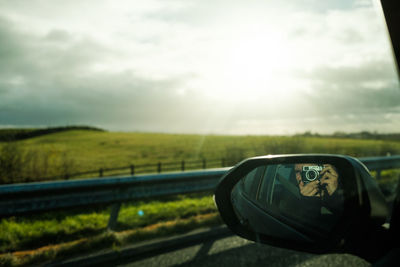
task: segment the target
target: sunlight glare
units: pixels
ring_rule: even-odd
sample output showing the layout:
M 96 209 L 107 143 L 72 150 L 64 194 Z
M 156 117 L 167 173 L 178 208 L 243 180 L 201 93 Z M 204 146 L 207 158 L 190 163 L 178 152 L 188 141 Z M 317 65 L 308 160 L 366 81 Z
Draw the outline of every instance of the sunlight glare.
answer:
M 238 35 L 241 39 L 232 40 L 223 48 L 222 55 L 222 60 L 210 71 L 206 74 L 207 84 L 207 88 L 213 88 L 209 92 L 210 96 L 219 97 L 227 97 L 235 99 L 241 99 L 250 97 L 255 95 L 259 96 L 263 95 L 276 96 L 283 94 L 290 87 L 285 79 L 291 66 L 291 55 L 283 37 L 276 32 L 271 32 L 265 35 L 250 31 L 249 33 Z

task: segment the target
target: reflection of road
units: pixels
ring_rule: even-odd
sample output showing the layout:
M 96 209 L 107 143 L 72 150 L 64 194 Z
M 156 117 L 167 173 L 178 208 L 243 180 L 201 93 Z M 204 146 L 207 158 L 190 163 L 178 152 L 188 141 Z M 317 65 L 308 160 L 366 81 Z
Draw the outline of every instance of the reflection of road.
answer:
M 119 266 L 152 266 L 156 267 L 169 266 L 216 266 L 220 267 L 249 266 L 346 266 L 370 266 L 367 262 L 360 258 L 355 256 L 346 254 L 342 255 L 337 254 L 325 255 L 315 255 L 306 253 L 302 253 L 289 250 L 276 248 L 269 246 L 257 244 L 243 239 L 239 237 L 233 236 L 217 240 L 210 241 L 180 249 L 156 255 L 150 255 L 143 259 L 133 262 L 121 262 Z

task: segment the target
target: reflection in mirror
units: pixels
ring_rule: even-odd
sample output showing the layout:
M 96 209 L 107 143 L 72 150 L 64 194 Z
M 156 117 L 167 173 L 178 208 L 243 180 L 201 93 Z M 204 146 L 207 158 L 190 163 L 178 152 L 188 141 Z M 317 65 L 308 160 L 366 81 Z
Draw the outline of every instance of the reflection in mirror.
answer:
M 336 224 L 341 216 L 343 209 L 343 190 L 341 184 L 340 170 L 330 164 L 302 163 L 300 164 L 280 164 L 259 166 L 242 177 L 232 190 L 231 199 L 234 210 L 241 223 L 255 232 L 282 238 L 303 240 L 310 236 L 315 236 L 323 239 Z M 294 236 L 293 232 L 299 233 Z

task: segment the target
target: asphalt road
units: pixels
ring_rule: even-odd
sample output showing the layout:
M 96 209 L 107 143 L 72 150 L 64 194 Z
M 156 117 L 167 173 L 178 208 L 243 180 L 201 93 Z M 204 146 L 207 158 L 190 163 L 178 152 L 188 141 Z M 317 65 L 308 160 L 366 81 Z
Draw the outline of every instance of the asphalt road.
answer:
M 361 258 L 347 254 L 334 254 L 318 255 L 277 248 L 248 241 L 239 237 L 232 236 L 220 239 L 206 241 L 203 243 L 197 244 L 181 249 L 174 250 L 157 254 L 148 255 L 139 259 L 132 259 L 117 263 L 113 262 L 119 266 L 129 266 L 131 267 L 138 266 L 142 267 L 147 266 L 161 267 L 166 266 L 194 267 L 199 266 L 216 266 L 220 267 L 251 266 L 297 266 L 301 267 L 318 266 L 370 266 L 370 264 Z

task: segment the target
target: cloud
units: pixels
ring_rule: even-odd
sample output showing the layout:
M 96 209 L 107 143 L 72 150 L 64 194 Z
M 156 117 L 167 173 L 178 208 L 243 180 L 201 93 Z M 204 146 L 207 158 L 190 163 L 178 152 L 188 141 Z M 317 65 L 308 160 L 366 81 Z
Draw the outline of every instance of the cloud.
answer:
M 0 64 L 0 75 L 8 75 L 15 72 L 19 65 L 20 58 L 25 56 L 23 45 L 23 41 L 24 39 L 22 35 L 17 34 L 13 34 L 13 25 L 4 19 L 0 17 L 0 55 L 1 59 Z
M 117 118 L 120 127 L 125 127 L 124 122 L 136 123 L 139 130 L 141 125 L 149 121 L 154 124 L 163 119 L 170 120 L 178 115 L 176 110 L 181 109 L 182 114 L 194 103 L 182 101 L 177 89 L 181 87 L 187 77 L 170 77 L 162 79 L 156 79 L 139 76 L 132 70 L 118 70 L 114 72 L 95 68 L 102 64 L 107 65 L 109 59 L 115 56 L 113 50 L 105 48 L 87 37 L 82 38 L 73 35 L 64 30 L 52 29 L 43 36 L 32 35 L 22 32 L 4 19 L 0 21 L 0 52 L 2 56 L 0 63 L 0 86 L 1 102 L 0 124 L 42 125 L 69 124 L 77 123 L 111 125 Z
M 70 35 L 67 31 L 63 30 L 59 30 L 56 29 L 52 30 L 45 36 L 45 40 L 46 39 L 53 42 L 58 42 L 62 43 L 67 42 L 71 39 Z
M 315 103 L 316 109 L 323 111 L 329 110 L 337 113 L 355 110 L 369 113 L 373 110 L 379 109 L 383 112 L 396 108 L 400 108 L 400 92 L 398 85 L 397 77 L 390 61 L 371 61 L 359 66 L 349 67 L 332 67 L 322 66 L 305 75 L 312 81 L 312 88 L 315 89 L 305 96 L 310 99 L 309 103 Z M 312 92 L 319 92 L 317 94 Z

